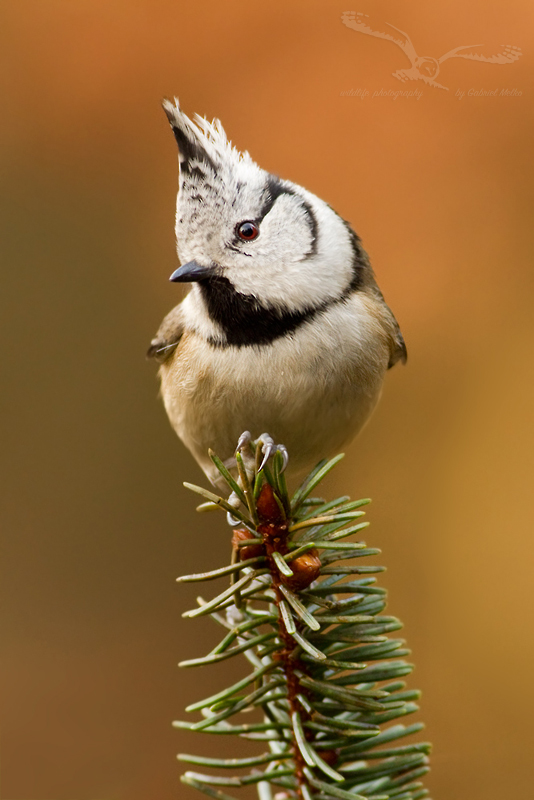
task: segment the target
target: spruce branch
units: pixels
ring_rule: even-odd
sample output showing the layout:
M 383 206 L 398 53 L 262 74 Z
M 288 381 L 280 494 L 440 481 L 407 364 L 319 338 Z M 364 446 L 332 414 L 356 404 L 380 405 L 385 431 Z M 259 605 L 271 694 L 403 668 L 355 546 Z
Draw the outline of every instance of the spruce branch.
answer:
M 395 617 L 384 615 L 387 593 L 374 582 L 382 567 L 361 564 L 361 559 L 381 552 L 349 537 L 360 533 L 369 523 L 359 521 L 369 500 L 350 501 L 347 496 L 328 502 L 311 494 L 343 456 L 319 464 L 290 499 L 284 478 L 282 453 L 277 452 L 270 465 L 261 467 L 260 445 L 256 445 L 252 467 L 237 454 L 238 481 L 213 452 L 209 455 L 233 494 L 229 501 L 192 484 L 184 484 L 207 500 L 198 510 L 222 509 L 239 525 L 233 531 L 231 564 L 215 570 L 179 578 L 180 582 L 202 582 L 226 578 L 230 583 L 212 599 L 197 598 L 198 607 L 183 614 L 189 618 L 207 614 L 226 630 L 223 639 L 207 655 L 183 661 L 180 667 L 197 667 L 243 656 L 253 669 L 246 677 L 210 697 L 192 704 L 185 710 L 202 714 L 197 722 L 174 722 L 175 727 L 263 742 L 267 749 L 255 756 L 226 759 L 180 754 L 180 761 L 221 772 L 217 775 L 186 771 L 181 780 L 215 800 L 235 800 L 226 790 L 256 785 L 259 800 L 414 800 L 429 796 L 420 779 L 428 772 L 429 743 L 397 744 L 399 740 L 421 731 L 423 724 L 388 724 L 417 710 L 418 691 L 407 689 L 403 679 L 414 667 L 402 659 L 409 654 L 402 640 L 387 636 L 402 627 Z

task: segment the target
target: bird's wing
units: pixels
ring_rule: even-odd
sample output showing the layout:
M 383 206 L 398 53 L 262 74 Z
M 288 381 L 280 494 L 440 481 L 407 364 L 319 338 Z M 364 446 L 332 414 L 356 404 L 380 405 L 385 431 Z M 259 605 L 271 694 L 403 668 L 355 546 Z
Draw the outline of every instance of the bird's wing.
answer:
M 182 304 L 179 304 L 166 315 L 161 324 L 155 336 L 152 340 L 147 353 L 147 358 L 154 358 L 161 363 L 165 361 L 172 355 L 184 332 L 184 325 Z
M 390 359 L 388 363 L 388 370 L 399 361 L 406 364 L 407 358 L 407 348 L 399 326 L 395 318 L 393 316 L 393 323 L 394 335 L 390 344 Z
M 500 48 L 477 44 L 478 45 L 461 46 L 449 51 L 438 59 L 439 64 L 449 58 L 457 57 L 472 60 L 476 60 L 485 62 L 502 64 L 516 62 L 522 54 L 521 48 L 510 45 L 501 45 Z
M 374 29 L 367 22 L 370 16 L 359 12 L 344 12 L 342 15 L 342 22 L 348 27 L 354 30 L 391 41 L 401 48 L 412 64 L 418 56 L 416 52 L 409 36 L 404 32 L 392 25 L 386 22 L 385 25 L 397 32 L 397 34 L 393 34 L 387 31 Z
M 375 279 L 373 272 L 368 275 L 369 287 L 371 292 L 377 300 L 383 327 L 387 332 L 390 355 L 388 365 L 388 370 L 392 367 L 399 361 L 406 364 L 407 358 L 407 350 L 405 342 L 398 323 L 391 310 L 385 301 L 384 297 Z

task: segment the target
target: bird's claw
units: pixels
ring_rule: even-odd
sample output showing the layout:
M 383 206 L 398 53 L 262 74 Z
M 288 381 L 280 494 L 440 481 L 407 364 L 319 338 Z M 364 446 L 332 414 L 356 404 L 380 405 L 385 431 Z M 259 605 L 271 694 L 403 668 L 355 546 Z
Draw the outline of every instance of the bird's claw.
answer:
M 282 474 L 286 469 L 289 461 L 289 455 L 287 449 L 284 445 L 278 445 L 278 452 L 280 452 L 282 457 L 282 465 L 281 470 Z
M 232 491 L 228 499 L 229 504 L 237 509 L 240 504 L 239 498 L 236 493 Z M 235 527 L 239 525 L 240 521 L 235 517 L 228 510 L 227 515 L 227 524 L 231 527 Z
M 250 431 L 244 431 L 239 437 L 236 449 L 236 453 L 241 451 L 244 447 L 249 445 L 252 440 L 252 436 Z
M 258 470 L 261 471 L 265 466 L 268 460 L 276 454 L 276 452 L 280 452 L 282 456 L 282 465 L 281 472 L 284 472 L 287 466 L 289 458 L 287 450 L 284 445 L 276 445 L 270 435 L 265 433 L 259 437 L 258 442 L 262 442 L 262 452 L 264 456 Z
M 289 458 L 287 448 L 281 444 L 277 445 L 269 434 L 265 433 L 256 439 L 256 444 L 261 444 L 261 450 L 263 457 L 258 469 L 258 473 L 263 469 L 270 458 L 274 456 L 276 452 L 280 452 L 282 457 L 282 463 L 281 472 L 284 472 L 288 464 Z M 252 436 L 249 431 L 244 431 L 240 436 L 238 440 L 236 451 L 240 453 L 253 442 Z

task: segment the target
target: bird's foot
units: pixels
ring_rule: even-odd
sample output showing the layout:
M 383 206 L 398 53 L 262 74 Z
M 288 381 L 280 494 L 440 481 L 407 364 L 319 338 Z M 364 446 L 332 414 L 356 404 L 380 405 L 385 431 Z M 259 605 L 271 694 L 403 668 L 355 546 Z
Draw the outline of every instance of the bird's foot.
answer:
M 250 457 L 254 459 L 254 463 L 256 466 L 257 460 L 258 447 L 261 447 L 261 451 L 263 458 L 261 462 L 257 467 L 257 472 L 260 472 L 265 466 L 268 460 L 276 454 L 276 452 L 280 452 L 282 457 L 282 465 L 281 472 L 285 471 L 289 458 L 286 447 L 282 444 L 275 444 L 274 439 L 267 433 L 262 433 L 254 443 L 250 431 L 244 431 L 239 438 L 236 450 L 243 456 L 245 461 Z M 255 448 L 250 447 L 254 444 Z
M 279 452 L 282 458 L 281 472 L 285 471 L 289 459 L 286 447 L 281 444 L 277 445 L 269 434 L 263 433 L 255 441 L 249 431 L 244 431 L 239 437 L 235 453 L 241 455 L 247 476 L 250 482 L 254 480 L 254 475 L 260 472 L 265 466 L 268 460 L 273 457 Z M 236 493 L 232 492 L 228 499 L 229 503 L 237 509 L 241 503 Z M 241 523 L 231 513 L 227 511 L 227 521 L 230 526 L 235 527 Z M 235 459 L 231 459 L 224 463 L 228 468 L 235 467 Z M 238 481 L 241 486 L 240 477 Z
M 237 494 L 233 490 L 228 499 L 228 503 L 233 507 L 237 509 L 241 506 L 241 502 Z M 227 524 L 231 527 L 235 527 L 241 524 L 239 520 L 233 516 L 229 511 L 226 515 L 227 519 Z

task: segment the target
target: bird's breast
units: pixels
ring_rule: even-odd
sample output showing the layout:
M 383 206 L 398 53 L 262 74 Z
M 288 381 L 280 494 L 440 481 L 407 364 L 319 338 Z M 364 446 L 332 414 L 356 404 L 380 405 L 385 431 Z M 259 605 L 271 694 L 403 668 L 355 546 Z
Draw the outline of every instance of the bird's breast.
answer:
M 365 297 L 362 302 L 348 302 L 335 307 L 321 318 L 270 344 L 246 347 L 223 347 L 211 345 L 206 339 L 191 331 L 186 331 L 175 353 L 160 369 L 163 400 L 172 425 L 204 469 L 209 472 L 210 464 L 207 453 L 210 447 L 224 459 L 232 456 L 239 434 L 248 429 L 255 438 L 266 431 L 289 448 L 294 473 L 307 469 L 321 458 L 337 450 L 362 427 L 377 401 L 389 356 L 387 345 L 379 320 L 366 305 Z

